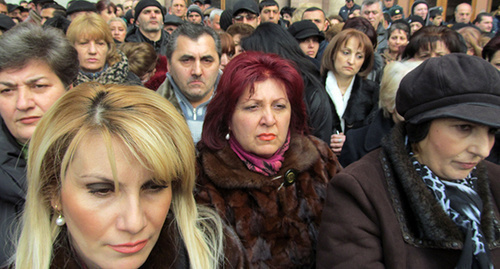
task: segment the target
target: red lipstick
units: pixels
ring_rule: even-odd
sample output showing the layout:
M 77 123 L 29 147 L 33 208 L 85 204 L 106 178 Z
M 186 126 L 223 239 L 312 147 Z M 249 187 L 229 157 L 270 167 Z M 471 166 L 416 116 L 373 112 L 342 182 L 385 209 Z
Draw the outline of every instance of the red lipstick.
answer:
M 263 134 L 259 134 L 258 137 L 260 140 L 267 141 L 271 141 L 275 139 L 276 137 L 276 135 L 271 133 L 261 133 Z

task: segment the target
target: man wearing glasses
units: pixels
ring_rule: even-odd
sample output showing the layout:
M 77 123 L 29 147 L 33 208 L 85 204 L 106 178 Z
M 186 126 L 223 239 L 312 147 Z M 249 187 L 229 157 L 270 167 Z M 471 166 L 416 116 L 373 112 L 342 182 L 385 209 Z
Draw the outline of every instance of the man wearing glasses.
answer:
M 233 8 L 233 23 L 242 23 L 250 25 L 255 28 L 260 24 L 259 8 L 257 4 L 253 1 L 244 0 L 240 0 L 236 2 Z

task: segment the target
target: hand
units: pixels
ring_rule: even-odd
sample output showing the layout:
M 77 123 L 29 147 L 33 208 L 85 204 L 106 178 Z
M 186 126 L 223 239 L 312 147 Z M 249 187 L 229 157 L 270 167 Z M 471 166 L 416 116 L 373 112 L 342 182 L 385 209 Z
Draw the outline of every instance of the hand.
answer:
M 330 146 L 333 152 L 338 156 L 340 155 L 346 136 L 342 133 L 338 133 L 340 134 L 335 134 L 331 135 L 331 141 Z

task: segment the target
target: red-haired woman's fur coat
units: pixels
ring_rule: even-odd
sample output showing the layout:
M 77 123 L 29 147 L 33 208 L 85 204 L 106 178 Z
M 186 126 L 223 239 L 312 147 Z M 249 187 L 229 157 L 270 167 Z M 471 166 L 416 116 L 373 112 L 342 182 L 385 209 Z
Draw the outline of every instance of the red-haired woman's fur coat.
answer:
M 213 206 L 227 223 L 234 228 L 244 247 L 251 268 L 314 268 L 318 227 L 325 199 L 327 182 L 341 169 L 337 159 L 326 143 L 312 136 L 297 136 L 292 136 L 290 147 L 285 154 L 283 165 L 277 175 L 269 177 L 249 170 L 246 167 L 229 146 L 217 152 L 212 152 L 207 149 L 201 149 L 198 160 L 198 184 L 195 196 L 198 202 Z M 291 169 L 297 170 L 297 176 L 294 183 L 288 186 L 283 185 L 285 173 Z

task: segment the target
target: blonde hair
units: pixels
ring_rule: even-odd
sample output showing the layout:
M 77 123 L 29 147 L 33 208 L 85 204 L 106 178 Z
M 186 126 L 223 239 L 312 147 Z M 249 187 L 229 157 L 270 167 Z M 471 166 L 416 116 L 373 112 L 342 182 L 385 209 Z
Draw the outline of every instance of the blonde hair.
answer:
M 189 129 L 184 119 L 168 101 L 150 90 L 139 86 L 103 85 L 96 83 L 85 83 L 76 87 L 58 100 L 44 116 L 37 126 L 30 144 L 28 163 L 28 189 L 25 210 L 22 217 L 22 229 L 16 252 L 15 268 L 49 268 L 53 254 L 53 247 L 62 229 L 54 223 L 58 215 L 51 205 L 51 201 L 59 198 L 61 182 L 80 142 L 86 135 L 98 133 L 103 135 L 114 176 L 116 172 L 111 146 L 112 138 L 121 140 L 142 165 L 153 172 L 155 178 L 172 182 L 172 201 L 170 209 L 173 214 L 180 235 L 187 249 L 191 268 L 217 268 L 222 256 L 222 222 L 214 211 L 196 205 L 193 195 L 195 183 L 195 150 Z
M 108 46 L 108 50 L 106 58 L 106 62 L 110 66 L 112 66 L 120 61 L 121 59 L 120 55 L 119 55 L 111 33 L 111 31 L 108 25 L 101 16 L 96 13 L 87 13 L 77 17 L 73 20 L 68 28 L 66 35 L 71 44 L 73 45 L 81 39 L 98 40 L 104 40 Z
M 423 61 L 403 61 L 405 62 L 394 61 L 387 65 L 384 70 L 381 82 L 379 97 L 379 106 L 383 111 L 384 117 L 390 118 L 391 114 L 395 112 L 395 100 L 398 88 L 400 83 L 404 76 L 418 66 Z

